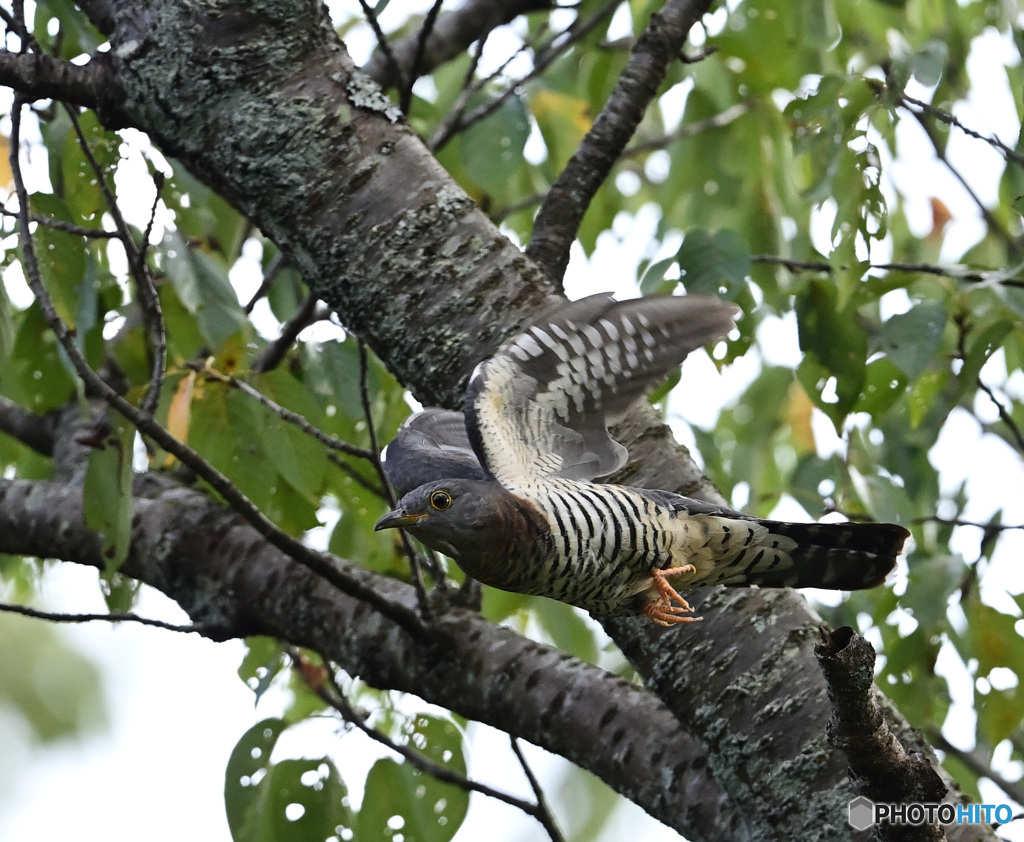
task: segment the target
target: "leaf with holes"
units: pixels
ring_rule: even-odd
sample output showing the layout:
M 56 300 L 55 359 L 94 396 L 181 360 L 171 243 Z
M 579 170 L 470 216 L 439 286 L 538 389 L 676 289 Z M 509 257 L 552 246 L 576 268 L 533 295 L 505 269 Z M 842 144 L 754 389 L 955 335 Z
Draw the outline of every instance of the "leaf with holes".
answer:
M 289 759 L 274 763 L 270 762 L 271 753 L 286 725 L 283 720 L 274 718 L 259 722 L 243 735 L 229 758 L 225 778 L 225 806 L 232 837 L 236 842 L 318 842 L 333 837 L 346 839 L 354 826 L 352 810 L 348 806 L 347 789 L 331 759 Z
M 400 829 L 405 842 L 448 842 L 461 826 L 468 809 L 469 793 L 457 785 L 442 782 L 405 762 L 383 759 L 374 764 L 366 780 L 364 800 L 359 813 L 357 839 L 386 839 Z M 464 775 L 466 769 L 462 746 L 463 734 L 451 720 L 427 715 L 416 715 L 407 728 L 407 741 L 430 760 L 460 775 Z

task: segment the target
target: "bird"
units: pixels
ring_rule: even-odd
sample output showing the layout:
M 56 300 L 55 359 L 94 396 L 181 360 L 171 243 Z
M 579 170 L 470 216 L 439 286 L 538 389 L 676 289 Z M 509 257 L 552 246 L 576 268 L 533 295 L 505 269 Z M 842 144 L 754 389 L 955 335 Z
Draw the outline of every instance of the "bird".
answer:
M 623 467 L 629 454 L 607 429 L 693 351 L 730 334 L 740 309 L 714 296 L 693 294 L 617 300 L 603 293 L 555 307 L 526 326 L 475 367 L 469 379 L 462 412 L 430 407 L 410 416 L 381 454 L 384 473 L 400 498 L 374 529 L 400 528 L 455 561 L 466 574 L 497 589 L 552 598 L 602 616 L 644 615 L 658 625 L 671 626 L 700 619 L 679 591 L 706 585 L 796 587 L 854 590 L 879 586 L 894 566 L 909 532 L 895 523 L 792 523 L 768 520 L 664 490 L 622 486 L 599 481 Z

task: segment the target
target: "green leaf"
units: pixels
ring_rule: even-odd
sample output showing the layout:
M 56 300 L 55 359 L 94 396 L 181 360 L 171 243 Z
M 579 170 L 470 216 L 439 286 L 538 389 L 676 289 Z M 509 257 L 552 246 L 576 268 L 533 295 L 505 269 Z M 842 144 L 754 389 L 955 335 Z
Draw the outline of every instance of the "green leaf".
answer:
M 923 85 L 931 87 L 937 85 L 947 64 L 950 51 L 944 42 L 936 40 L 930 40 L 919 47 L 913 56 L 912 65 L 912 72 L 916 79 Z
M 538 599 L 533 603 L 534 615 L 539 624 L 557 648 L 589 663 L 597 663 L 598 653 L 593 632 L 584 619 L 569 606 L 550 599 Z
M 348 804 L 347 790 L 333 762 L 329 758 L 288 760 L 272 763 L 269 759 L 278 739 L 287 726 L 282 719 L 271 718 L 256 724 L 243 735 L 230 756 L 225 775 L 225 806 L 232 838 L 237 842 L 318 842 L 332 838 L 348 838 L 354 825 L 353 816 Z
M 801 381 L 811 398 L 828 415 L 839 430 L 846 415 L 856 403 L 864 383 L 867 351 L 867 336 L 858 322 L 855 309 L 849 301 L 843 308 L 839 306 L 837 289 L 834 284 L 823 280 L 811 280 L 796 300 L 800 347 L 803 351 L 814 356 L 826 373 L 835 376 L 837 400 L 834 404 L 821 399 L 825 383 L 806 358 L 799 368 Z
M 86 525 L 101 535 L 104 570 L 108 575 L 117 571 L 126 559 L 130 548 L 133 505 L 132 483 L 134 478 L 132 464 L 135 429 L 119 415 L 111 413 L 108 422 L 109 426 L 90 453 L 83 489 L 83 507 Z
M 548 151 L 546 170 L 553 175 L 559 174 L 593 124 L 588 104 L 584 99 L 567 95 L 544 86 L 538 86 L 531 93 L 528 99 L 529 108 L 539 128 Z
M 166 265 L 166 271 L 175 288 L 182 303 L 190 313 L 196 317 L 201 332 L 212 350 L 217 350 L 228 337 L 243 330 L 249 324 L 224 268 L 210 256 L 188 245 L 177 231 L 168 233 L 160 247 L 160 253 Z
M 270 637 L 249 637 L 245 641 L 247 651 L 238 669 L 238 675 L 242 680 L 255 694 L 255 704 L 257 704 L 274 679 L 289 663 L 282 650 L 282 644 Z
M 76 327 L 76 315 L 79 309 L 78 298 L 86 272 L 84 238 L 61 231 L 49 226 L 39 225 L 34 233 L 34 242 L 41 279 L 61 318 L 71 327 Z M 73 221 L 73 216 L 63 201 L 57 196 L 50 194 L 36 194 L 30 199 L 34 211 L 63 221 Z
M 0 705 L 7 719 L 13 716 L 14 722 L 6 725 L 5 742 L 10 735 L 18 746 L 20 734 L 26 732 L 35 740 L 47 744 L 95 729 L 105 724 L 103 686 L 100 675 L 94 664 L 69 645 L 53 624 L 0 613 Z
M 914 553 L 908 559 L 908 581 L 907 590 L 901 598 L 901 605 L 910 611 L 923 628 L 933 631 L 946 626 L 947 612 L 950 598 L 961 585 L 965 572 L 964 560 L 958 555 L 946 554 L 930 556 Z
M 736 232 L 729 230 L 711 232 L 698 228 L 688 231 L 676 255 L 681 274 L 680 280 L 689 293 L 710 293 L 732 301 L 744 290 L 751 263 L 749 253 Z
M 922 301 L 905 313 L 890 317 L 882 326 L 879 339 L 880 347 L 894 364 L 905 373 L 911 381 L 916 380 L 933 361 L 944 331 L 947 319 L 944 305 L 938 301 Z
M 459 143 L 466 174 L 482 189 L 492 195 L 501 195 L 506 191 L 509 183 L 523 166 L 523 151 L 530 131 L 530 127 L 525 105 L 518 96 L 510 96 L 505 98 L 500 106 L 485 120 L 478 121 L 460 136 Z
M 465 789 L 453 784 L 442 783 L 435 778 L 419 771 L 407 762 L 400 763 L 390 759 L 383 759 L 376 762 L 367 776 L 364 797 L 358 818 L 357 839 L 387 839 L 398 829 L 406 842 L 448 842 L 459 829 L 468 810 L 469 794 Z M 462 732 L 451 720 L 429 715 L 416 715 L 407 734 L 408 742 L 433 761 L 460 775 L 465 775 Z

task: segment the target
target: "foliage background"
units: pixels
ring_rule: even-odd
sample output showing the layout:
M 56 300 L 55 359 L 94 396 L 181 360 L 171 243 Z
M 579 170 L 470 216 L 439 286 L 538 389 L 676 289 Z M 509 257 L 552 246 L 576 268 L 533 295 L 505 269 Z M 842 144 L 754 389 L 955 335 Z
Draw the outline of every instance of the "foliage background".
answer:
M 831 624 L 849 623 L 872 637 L 883 657 L 878 682 L 905 715 L 947 753 L 946 765 L 968 790 L 989 801 L 1020 797 L 1024 744 L 1019 679 L 1024 663 L 1020 559 L 1024 284 L 1021 280 L 1020 23 L 1012 4 L 912 2 L 737 3 L 713 11 L 687 51 L 700 60 L 674 64 L 640 132 L 586 212 L 570 276 L 574 294 L 636 283 L 643 292 L 716 291 L 744 307 L 739 337 L 715 353 L 736 396 L 717 419 L 706 413 L 691 429 L 709 476 L 732 503 L 759 515 L 815 517 L 827 511 L 912 524 L 916 543 L 895 586 L 820 609 Z M 299 274 L 277 261 L 277 249 L 226 203 L 134 132 L 110 133 L 85 111 L 80 132 L 116 189 L 155 274 L 167 328 L 168 371 L 156 416 L 227 475 L 273 521 L 295 535 L 311 530 L 334 553 L 404 577 L 405 565 L 390 537 L 370 529 L 386 505 L 371 490 L 373 471 L 359 461 L 337 470 L 312 440 L 259 402 L 210 375 L 233 375 L 338 439 L 369 448 L 355 342 L 316 309 L 295 348 L 265 372 L 255 364 L 304 304 Z M 610 4 L 602 22 L 533 72 L 548 34 L 600 14 L 605 5 L 586 1 L 571 10 L 520 17 L 508 33 L 492 39 L 475 76 L 502 69 L 464 97 L 472 51 L 438 67 L 414 88 L 408 121 L 422 137 L 434 140 L 439 161 L 512 237 L 529 242 L 533 214 L 613 89 L 628 54 L 620 39 L 643 29 L 655 3 Z M 90 363 L 112 356 L 137 402 L 149 377 L 146 346 L 121 244 L 40 226 L 35 232 L 44 281 Z M 103 708 L 96 668 L 45 626 L 2 616 L 3 650 L 39 667 L 0 666 L 6 713 L 29 743 L 46 744 L 97 725 Z M 14 220 L 6 216 L 0 313 L 0 395 L 39 414 L 61 407 L 75 391 L 68 364 L 22 286 Z M 74 226 L 108 227 L 111 219 L 100 184 L 65 111 L 50 105 L 27 125 L 33 211 Z M 587 618 L 550 603 L 487 592 L 484 613 L 614 670 L 629 670 Z M 69 3 L 43 2 L 29 16 L 41 48 L 68 59 L 95 51 L 102 39 Z M 401 386 L 373 359 L 365 375 L 377 437 L 386 442 L 408 410 Z M 0 566 L 9 602 L 47 592 L 47 564 L 5 557 Z M 377 724 L 402 740 L 417 708 L 356 685 L 349 692 L 376 711 Z M 293 722 L 318 709 L 302 683 L 282 670 L 268 702 Z M 0 436 L 0 460 L 9 476 L 46 477 L 49 462 L 13 439 Z M 257 688 L 283 665 L 274 648 L 257 641 L 242 673 Z M 440 715 L 428 744 L 463 756 L 462 723 Z M 359 9 L 336 5 L 338 33 L 355 45 L 368 41 Z M 113 574 L 99 584 L 112 610 L 135 605 L 136 588 Z M 338 756 L 313 768 L 327 787 L 360 786 Z M 117 471 L 91 461 L 96 500 L 116 499 Z M 488 116 L 444 138 L 450 113 L 496 103 Z M 415 31 L 424 19 L 390 10 L 382 20 L 393 38 Z M 592 826 L 574 827 L 562 806 L 563 828 L 574 838 L 591 838 L 607 807 L 600 792 Z M 703 401 L 678 393 L 667 400 L 671 414 L 700 415 Z M 174 467 L 168 453 L 121 450 L 152 469 Z M 284 757 L 272 772 L 276 786 L 311 770 Z M 389 818 L 362 810 L 343 819 L 365 834 Z M 609 273 L 609 254 L 624 242 L 637 248 L 635 270 L 624 255 Z M 460 796 L 453 795 L 443 838 L 461 822 Z M 100 506 L 91 515 L 112 531 L 121 512 Z M 371 776 L 411 775 L 382 760 Z M 414 823 L 416 795 L 398 810 Z M 151 229 L 149 213 L 162 179 Z M 980 135 L 967 135 L 949 114 Z

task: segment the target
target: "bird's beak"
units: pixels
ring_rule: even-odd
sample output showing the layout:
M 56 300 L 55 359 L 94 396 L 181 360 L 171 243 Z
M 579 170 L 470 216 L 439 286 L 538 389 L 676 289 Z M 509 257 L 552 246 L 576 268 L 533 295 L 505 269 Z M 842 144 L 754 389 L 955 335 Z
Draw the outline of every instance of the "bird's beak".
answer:
M 412 526 L 422 519 L 429 516 L 427 513 L 422 513 L 410 514 L 401 509 L 397 509 L 384 515 L 375 525 L 374 531 L 378 531 L 389 528 L 404 528 Z

